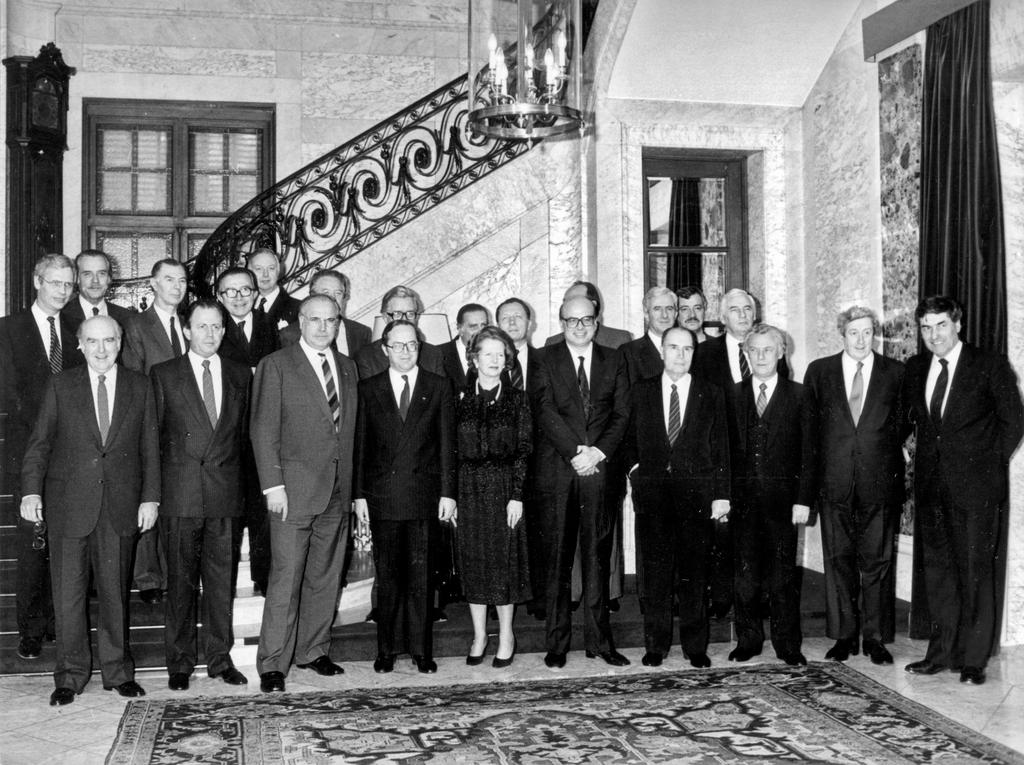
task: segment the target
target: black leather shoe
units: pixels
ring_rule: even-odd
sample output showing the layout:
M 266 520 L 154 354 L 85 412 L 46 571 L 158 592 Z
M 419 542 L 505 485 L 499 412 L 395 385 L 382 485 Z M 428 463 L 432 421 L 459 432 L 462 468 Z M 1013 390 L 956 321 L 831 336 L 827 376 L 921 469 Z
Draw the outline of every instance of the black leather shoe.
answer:
M 874 640 L 865 640 L 863 644 L 863 651 L 865 655 L 869 657 L 872 663 L 878 665 L 889 665 L 893 664 L 893 658 L 891 654 L 880 641 Z
M 296 665 L 304 669 L 311 669 L 321 676 L 331 676 L 345 673 L 344 669 L 340 666 L 331 661 L 327 655 L 323 655 L 310 662 Z
M 729 661 L 744 662 L 749 660 L 755 656 L 759 656 L 762 651 L 743 648 L 738 646 L 729 653 L 728 657 Z
M 70 704 L 75 700 L 76 692 L 70 688 L 62 687 L 54 690 L 50 695 L 49 702 L 49 706 L 62 706 Z
M 210 675 L 211 678 L 219 678 L 229 685 L 246 685 L 248 682 L 247 678 L 236 668 L 232 666 L 216 674 Z
M 946 670 L 948 668 L 945 665 L 934 663 L 926 659 L 907 664 L 904 670 L 910 673 L 924 675 L 932 675 Z
M 376 673 L 388 673 L 393 671 L 395 659 L 394 655 L 378 655 L 373 664 L 373 668 Z
M 372 608 L 365 618 L 365 621 L 369 623 L 375 623 L 377 620 L 377 608 Z
M 430 674 L 437 672 L 437 664 L 431 657 L 415 656 L 412 657 L 419 673 Z
M 431 618 L 433 622 L 443 623 L 447 622 L 448 618 L 443 608 L 436 607 L 432 609 L 431 614 Z
M 566 663 L 566 653 L 548 652 L 547 653 L 544 658 L 545 665 L 550 668 L 563 668 Z
M 608 664 L 612 666 L 627 666 L 631 661 L 613 648 L 608 651 L 597 653 L 587 650 L 585 654 L 587 658 L 600 658 Z
M 706 668 L 711 666 L 711 662 L 706 653 L 699 653 L 688 656 L 691 666 L 697 668 Z
M 977 667 L 965 666 L 962 670 L 959 679 L 961 683 L 970 683 L 976 685 L 984 684 L 986 677 L 983 669 Z
M 732 605 L 728 600 L 724 602 L 714 602 L 709 605 L 708 610 L 708 617 L 714 619 L 723 619 L 727 617 L 731 609 Z
M 276 671 L 270 671 L 260 674 L 260 690 L 265 693 L 278 692 L 283 692 L 285 689 L 285 677 L 283 673 Z
M 498 669 L 503 669 L 512 665 L 517 651 L 517 642 L 514 637 L 513 648 L 511 654 L 506 658 L 502 659 L 497 656 L 497 651 L 492 663 L 492 667 Z
M 804 655 L 799 651 L 791 651 L 782 653 L 777 657 L 790 666 L 807 666 L 807 661 Z
M 37 659 L 41 656 L 42 642 L 41 638 L 35 637 L 22 637 L 19 642 L 17 653 L 22 659 L 31 660 Z
M 618 598 L 614 598 L 609 600 L 608 605 L 608 609 L 610 613 L 616 613 L 620 611 L 621 606 L 620 602 Z
M 657 667 L 661 665 L 663 660 L 663 655 L 657 652 L 648 651 L 644 655 L 641 661 L 643 666 L 653 667 Z
M 161 604 L 164 599 L 164 594 L 162 590 L 157 588 L 152 589 L 139 590 L 139 597 L 145 604 L 154 605 Z
M 175 691 L 183 691 L 188 690 L 190 682 L 190 678 L 189 674 L 182 672 L 170 673 L 168 684 L 169 689 Z
M 133 680 L 128 680 L 116 686 L 104 686 L 104 690 L 115 690 L 120 696 L 127 697 L 141 697 L 146 695 L 144 690 L 138 683 Z
M 482 651 L 479 655 L 473 655 L 472 653 L 468 653 L 466 657 L 466 664 L 469 666 L 478 666 L 482 664 L 487 652 L 488 642 L 490 641 L 485 641 L 484 647 Z M 471 644 L 470 649 L 473 648 Z
M 840 639 L 825 653 L 825 659 L 839 662 L 843 662 L 847 660 L 851 654 L 856 655 L 859 649 L 856 638 L 852 639 Z

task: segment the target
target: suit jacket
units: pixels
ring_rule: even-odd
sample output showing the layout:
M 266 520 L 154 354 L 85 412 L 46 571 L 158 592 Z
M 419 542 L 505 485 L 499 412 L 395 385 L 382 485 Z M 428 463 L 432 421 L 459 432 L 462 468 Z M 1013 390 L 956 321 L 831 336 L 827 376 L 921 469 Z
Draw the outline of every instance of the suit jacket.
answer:
M 128 368 L 148 375 L 151 368 L 156 364 L 169 360 L 174 357 L 171 341 L 152 305 L 146 311 L 132 314 L 124 327 L 121 357 L 122 363 Z M 182 350 L 187 350 L 187 342 Z
M 82 365 L 53 378 L 47 383 L 39 415 L 28 444 L 22 466 L 22 487 L 24 494 L 38 494 L 43 496 L 45 519 L 51 532 L 63 537 L 80 538 L 90 535 L 102 515 L 107 516 L 118 536 L 131 536 L 138 531 L 138 507 L 141 502 L 160 502 L 160 457 L 154 397 L 149 381 L 145 376 L 122 367 L 118 368 L 111 420 L 106 443 L 101 442 L 87 366 Z
M 617 348 L 633 340 L 632 334 L 626 330 L 609 327 L 601 323 L 595 336 L 594 342 L 608 348 Z M 564 343 L 564 333 L 559 333 L 549 337 L 545 342 L 545 346 L 550 346 Z
M 991 509 L 1004 501 L 1008 493 L 1008 462 L 1024 434 L 1024 412 L 1015 374 L 1004 356 L 985 352 L 964 342 L 955 373 L 949 383 L 947 400 L 940 425 L 935 425 L 930 416 L 925 398 L 925 388 L 932 354 L 927 352 L 916 355 L 908 361 L 904 388 L 906 412 L 912 425 L 916 428 L 917 442 L 914 464 L 915 494 L 920 497 L 924 487 L 944 476 L 954 503 L 970 510 Z
M 803 380 L 813 399 L 818 430 L 817 443 L 817 472 L 820 495 L 826 502 L 846 504 L 851 501 L 855 487 L 858 498 L 865 503 L 885 503 L 898 506 L 903 502 L 905 473 L 902 446 L 906 436 L 901 397 L 905 370 L 902 363 L 876 353 L 857 425 L 853 421 L 846 392 L 841 353 L 811 362 Z
M 257 367 L 251 399 L 250 433 L 262 490 L 283 485 L 288 495 L 288 517 L 310 517 L 322 513 L 331 501 L 337 484 L 342 507 L 347 508 L 351 498 L 353 461 L 352 448 L 355 428 L 357 372 L 352 360 L 333 351 L 338 378 L 336 382 L 341 413 L 338 430 L 334 427 L 329 406 L 319 377 L 299 344 L 280 350 L 264 358 Z
M 83 322 L 86 317 L 82 309 L 78 294 L 76 293 L 61 312 L 65 316 L 67 317 L 72 328 L 76 331 L 79 325 Z M 107 301 L 107 305 L 108 315 L 116 321 L 121 327 L 123 331 L 130 318 L 135 312 L 114 303 Z
M 701 378 L 691 376 L 690 390 L 681 422 L 681 429 L 674 444 L 669 444 L 662 391 L 661 375 L 640 380 L 631 389 L 630 421 L 623 447 L 623 462 L 628 467 L 639 465 L 630 475 L 635 511 L 640 514 L 660 505 L 665 495 L 686 492 L 699 507 L 709 508 L 712 500 L 731 498 L 727 413 L 724 395 L 719 387 Z
M 248 441 L 247 421 L 251 373 L 248 366 L 221 358 L 222 401 L 216 427 L 211 426 L 200 388 L 195 379 L 189 357 L 186 355 L 154 366 L 150 374 L 154 395 L 160 438 L 162 477 L 161 515 L 173 517 L 232 517 L 241 515 L 243 510 L 242 458 Z
M 377 520 L 407 520 L 437 518 L 439 497 L 457 497 L 457 470 L 454 402 L 449 380 L 421 368 L 411 394 L 410 405 L 405 422 L 401 419 L 388 372 L 381 373 L 359 381 L 359 411 L 356 436 L 356 461 L 354 498 L 366 499 L 371 518 Z
M 534 380 L 531 384 L 537 427 L 537 484 L 545 490 L 566 491 L 575 474 L 569 461 L 576 455 L 578 445 L 591 445 L 601 450 L 609 462 L 613 460 L 626 431 L 629 415 L 628 380 L 623 356 L 619 350 L 594 344 L 589 380 L 591 408 L 589 416 L 585 413 L 577 382 L 577 368 L 567 344 L 547 348 L 540 356 Z
M 253 311 L 250 316 L 252 322 L 251 337 L 247 342 L 235 319 L 230 318 L 226 327 L 224 337 L 218 352 L 223 357 L 244 365 L 251 369 L 255 368 L 261 359 L 280 348 L 279 335 L 275 324 L 263 312 Z
M 355 358 L 358 369 L 360 379 L 367 379 L 381 373 L 389 368 L 388 358 L 383 349 L 383 339 L 378 339 L 364 346 Z M 418 333 L 421 342 L 418 364 L 421 370 L 425 370 L 442 377 L 446 376 L 443 354 L 439 346 L 432 345 L 423 341 L 422 335 Z
M 723 388 L 727 395 L 731 394 L 736 384 L 733 379 L 728 357 L 728 348 L 724 333 L 715 337 L 710 337 L 704 342 L 699 344 L 695 350 L 692 372 L 706 377 L 712 382 Z M 791 373 L 786 359 L 784 355 L 777 364 L 777 371 L 780 377 L 790 379 Z
M 762 503 L 812 506 L 815 496 L 815 430 L 813 401 L 807 387 L 779 375 L 777 386 L 764 414 L 763 423 L 767 430 L 764 452 L 757 453 L 755 435 L 758 422 L 753 391 L 753 377 L 734 385 L 732 398 L 727 397 L 730 408 L 730 444 L 734 497 L 755 505 Z
M 627 374 L 631 385 L 643 379 L 661 375 L 664 369 L 664 365 L 659 349 L 651 340 L 646 331 L 640 338 L 631 341 L 621 346 L 626 362 Z
M 371 343 L 372 333 L 368 327 L 358 322 L 346 318 L 342 318 L 348 350 L 347 356 L 355 361 L 356 356 L 363 347 Z M 296 322 L 280 330 L 279 334 L 280 346 L 283 347 L 297 343 L 301 336 L 300 325 Z
M 443 368 L 445 375 L 450 381 L 455 394 L 464 390 L 467 383 L 467 375 L 462 366 L 461 357 L 462 352 L 460 348 L 461 340 L 457 337 L 438 347 L 441 351 Z
M 282 287 L 279 292 L 274 302 L 266 306 L 266 310 L 261 312 L 267 316 L 275 328 L 279 326 L 282 321 L 290 325 L 298 320 L 298 314 L 301 301 L 286 293 Z M 261 300 L 257 297 L 256 304 L 258 305 Z
M 7 484 L 17 504 L 18 500 L 22 457 L 41 405 L 46 381 L 52 375 L 45 346 L 31 311 L 28 310 L 0 319 L 0 410 L 7 413 L 5 448 L 0 451 L 5 456 L 2 468 L 7 477 Z M 62 354 L 62 367 L 68 369 L 85 363 L 79 348 L 72 323 L 61 311 L 58 324 Z

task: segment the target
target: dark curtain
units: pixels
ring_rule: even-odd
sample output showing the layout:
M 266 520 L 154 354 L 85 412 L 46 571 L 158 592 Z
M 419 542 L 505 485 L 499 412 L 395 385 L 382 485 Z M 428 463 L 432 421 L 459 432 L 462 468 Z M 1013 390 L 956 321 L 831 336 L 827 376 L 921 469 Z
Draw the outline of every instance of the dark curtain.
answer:
M 669 246 L 674 248 L 699 246 L 702 240 L 701 225 L 700 178 L 677 178 L 672 180 L 668 230 Z M 692 283 L 701 283 L 692 281 L 692 255 L 684 254 L 673 254 L 668 257 L 666 272 L 666 286 L 673 289 Z
M 1006 279 L 997 142 L 989 64 L 989 0 L 980 0 L 928 27 L 924 64 L 921 174 L 920 296 L 940 294 L 955 297 L 964 307 L 961 338 L 982 348 L 1006 354 L 1007 340 Z M 924 590 L 920 540 L 915 517 L 913 598 L 910 637 L 928 638 L 931 624 Z M 1001 622 L 1003 584 L 1005 577 L 1006 514 L 1004 509 L 1002 541 L 997 568 L 998 618 Z

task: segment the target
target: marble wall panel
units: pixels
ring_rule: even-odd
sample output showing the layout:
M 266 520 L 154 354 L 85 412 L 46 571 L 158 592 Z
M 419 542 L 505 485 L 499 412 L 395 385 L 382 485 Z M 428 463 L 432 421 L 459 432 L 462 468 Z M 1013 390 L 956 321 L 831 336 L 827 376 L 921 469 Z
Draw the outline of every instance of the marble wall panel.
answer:
M 923 67 L 921 45 L 913 44 L 881 61 L 878 66 L 882 239 L 884 354 L 904 361 L 917 351 L 917 332 L 912 312 L 918 301 L 920 214 L 920 159 Z
M 253 78 L 268 78 L 276 75 L 276 54 L 272 51 L 248 51 L 217 49 L 177 48 L 151 46 L 107 46 L 85 45 L 82 67 L 94 73 L 113 72 L 149 73 L 164 75 L 180 74 L 191 75 L 211 75 Z
M 303 94 L 303 117 L 383 119 L 435 89 L 434 60 L 428 57 L 357 55 L 342 53 L 306 53 L 303 57 L 302 95 Z

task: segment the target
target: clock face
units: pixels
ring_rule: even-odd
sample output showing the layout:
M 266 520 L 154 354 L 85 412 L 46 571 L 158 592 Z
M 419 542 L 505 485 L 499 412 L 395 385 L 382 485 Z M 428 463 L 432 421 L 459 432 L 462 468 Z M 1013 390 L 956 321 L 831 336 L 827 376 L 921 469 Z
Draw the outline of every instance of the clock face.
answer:
M 49 130 L 58 131 L 60 126 L 59 97 L 59 87 L 49 77 L 42 77 L 36 81 L 31 96 L 31 112 L 32 126 Z

